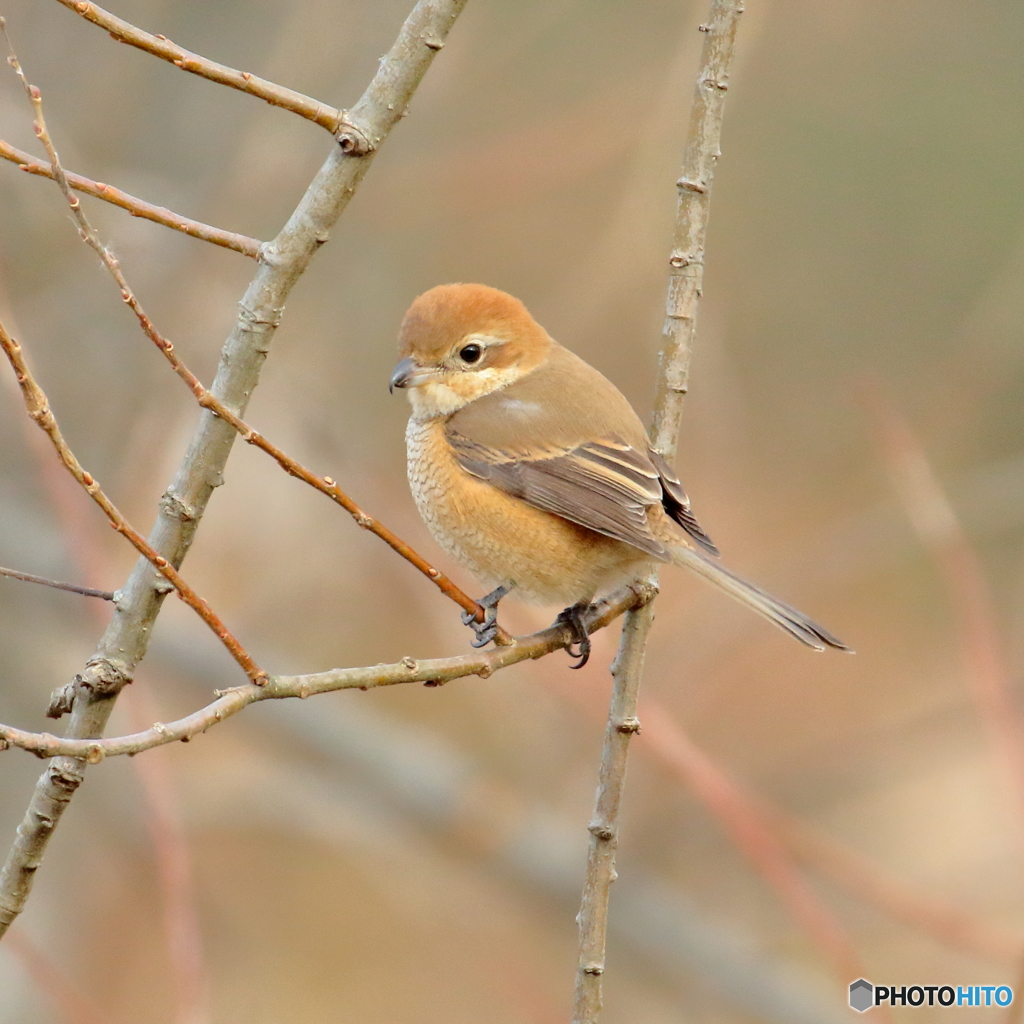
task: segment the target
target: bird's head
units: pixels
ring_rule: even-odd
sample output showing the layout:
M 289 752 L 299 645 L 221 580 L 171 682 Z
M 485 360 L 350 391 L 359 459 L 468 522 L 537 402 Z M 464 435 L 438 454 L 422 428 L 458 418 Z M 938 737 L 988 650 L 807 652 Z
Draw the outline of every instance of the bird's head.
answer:
M 407 389 L 415 418 L 424 420 L 448 417 L 475 400 L 504 388 L 526 375 L 545 361 L 553 342 L 518 299 L 497 289 L 477 284 L 450 284 L 435 287 L 416 298 L 404 317 L 399 336 L 400 359 L 389 382 L 391 389 Z

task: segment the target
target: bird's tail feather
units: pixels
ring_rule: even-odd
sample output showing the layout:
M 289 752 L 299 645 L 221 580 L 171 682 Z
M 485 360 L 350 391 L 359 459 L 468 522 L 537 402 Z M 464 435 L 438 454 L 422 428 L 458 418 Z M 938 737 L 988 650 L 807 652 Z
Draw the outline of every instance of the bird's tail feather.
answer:
M 673 561 L 693 571 L 790 634 L 809 647 L 822 651 L 829 647 L 852 652 L 850 648 L 798 610 L 782 602 L 756 586 L 742 579 L 701 553 L 690 548 L 672 547 Z

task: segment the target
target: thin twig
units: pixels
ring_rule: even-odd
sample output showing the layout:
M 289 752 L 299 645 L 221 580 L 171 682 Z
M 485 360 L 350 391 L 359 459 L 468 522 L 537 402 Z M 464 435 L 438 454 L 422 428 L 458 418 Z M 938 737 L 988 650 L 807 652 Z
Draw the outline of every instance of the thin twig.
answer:
M 252 258 L 258 258 L 261 241 L 247 236 L 217 228 L 183 216 L 163 207 L 154 205 L 111 186 L 65 170 L 68 183 L 75 190 L 103 200 L 126 210 L 133 216 L 147 219 L 204 241 L 236 251 Z M 0 139 L 0 157 L 14 163 L 24 172 L 53 179 L 54 175 L 51 166 Z
M 335 133 L 344 119 L 344 112 L 300 93 L 246 72 L 236 70 L 203 57 L 179 46 L 162 35 L 149 33 L 119 18 L 100 7 L 84 0 L 57 0 L 62 4 L 92 23 L 104 29 L 116 40 L 134 46 L 173 64 L 183 70 L 218 83 L 253 95 L 272 105 L 286 109 Z
M 709 23 L 700 27 L 706 33 L 692 110 L 682 173 L 678 181 L 678 203 L 660 367 L 651 432 L 653 446 L 671 461 L 675 455 L 703 275 L 703 256 L 713 171 L 719 153 L 724 102 L 738 21 L 743 9 L 740 0 L 712 0 Z M 618 828 L 618 809 L 623 788 L 629 739 L 639 729 L 636 708 L 645 647 L 654 611 L 650 604 L 627 613 L 613 673 L 614 685 L 600 769 L 595 812 L 591 825 L 587 872 L 579 917 L 580 937 L 572 1024 L 596 1024 L 601 1009 L 610 887 L 614 878 Z
M 68 202 L 82 238 L 97 254 L 119 288 L 122 299 L 134 313 L 144 333 L 164 355 L 177 375 L 189 388 L 200 404 L 233 426 L 247 443 L 254 445 L 273 457 L 287 472 L 325 494 L 347 511 L 361 527 L 375 534 L 432 581 L 442 592 L 480 622 L 485 620 L 485 610 L 410 546 L 377 520 L 366 513 L 340 489 L 333 479 L 314 474 L 254 430 L 212 394 L 179 357 L 171 341 L 162 335 L 148 316 L 130 286 L 117 260 L 96 233 L 72 191 L 69 180 L 47 130 L 43 116 L 40 90 L 29 84 L 12 50 L 9 61 L 21 79 L 36 113 L 35 131 L 46 149 L 51 161 L 51 177 L 58 182 Z M 512 643 L 512 637 L 499 626 L 494 640 L 500 645 Z
M 1006 659 L 991 592 L 979 558 L 939 482 L 922 445 L 894 403 L 888 400 L 880 388 L 866 387 L 863 392 L 877 430 L 893 486 L 902 501 L 919 540 L 932 557 L 944 583 L 953 613 L 963 665 L 979 717 L 987 732 L 1014 799 L 1018 840 L 1024 839 L 1024 720 L 1017 705 L 1012 672 Z
M 148 543 L 128 522 L 103 491 L 94 477 L 83 468 L 64 439 L 44 393 L 30 373 L 20 346 L 0 323 L 0 345 L 14 370 L 29 416 L 49 437 L 62 463 L 106 515 L 112 527 L 132 544 L 168 582 L 186 604 L 193 608 L 221 641 L 252 681 L 258 683 L 266 678 L 266 674 L 253 660 L 208 604 L 183 579 L 172 564 Z
M 383 141 L 405 113 L 410 100 L 462 8 L 466 0 L 418 0 L 363 96 L 349 113 L 348 121 L 355 125 L 367 145 L 337 145 L 332 151 L 279 235 L 263 247 L 263 258 L 241 301 L 237 321 L 225 343 L 211 393 L 226 406 L 241 415 L 256 385 L 288 296 L 354 194 Z M 123 588 L 113 618 L 81 677 L 56 697 L 55 714 L 71 707 L 68 738 L 87 739 L 101 735 L 119 692 L 145 654 L 165 594 L 154 586 L 149 562 L 141 558 Z M 168 561 L 180 565 L 191 546 L 198 524 L 223 473 L 237 432 L 231 425 L 205 409 L 175 479 L 165 494 L 149 542 L 157 550 L 168 552 Z M 0 935 L 24 908 L 48 842 L 63 813 L 84 778 L 84 762 L 78 758 L 56 757 L 41 776 L 0 875 Z
M 743 786 L 700 750 L 661 704 L 646 697 L 641 703 L 644 741 L 636 752 L 651 759 L 668 770 L 707 804 L 708 809 L 727 826 L 734 806 L 741 818 L 745 807 L 755 807 L 759 820 L 755 828 L 769 827 L 793 857 L 806 868 L 833 882 L 853 896 L 881 910 L 884 914 L 950 948 L 999 963 L 1016 961 L 1024 948 L 1024 933 L 997 925 L 930 892 L 926 892 L 896 876 L 869 857 Z M 559 685 L 558 693 L 586 712 L 602 717 L 582 690 Z M 726 800 L 705 799 L 705 789 L 712 794 L 724 789 Z
M 216 699 L 201 709 L 172 723 L 157 723 L 143 732 L 123 736 L 93 739 L 61 738 L 48 733 L 35 733 L 0 724 L 0 742 L 45 757 L 64 756 L 96 763 L 109 756 L 132 755 L 172 742 L 190 740 L 253 703 L 269 699 L 303 698 L 344 689 L 366 689 L 417 682 L 435 686 L 472 675 L 485 679 L 500 670 L 523 661 L 540 658 L 575 641 L 571 628 L 558 622 L 547 629 L 516 640 L 515 644 L 487 651 L 448 658 L 419 660 L 408 657 L 397 663 L 338 669 L 296 676 L 271 676 L 264 686 L 249 684 L 218 692 Z M 593 606 L 584 614 L 587 633 L 599 630 L 649 596 L 639 587 L 624 587 Z
M 643 701 L 645 747 L 682 777 L 686 784 L 728 831 L 735 845 L 747 858 L 754 868 L 778 895 L 792 916 L 812 940 L 815 946 L 831 963 L 840 982 L 845 983 L 864 975 L 863 965 L 843 926 L 796 866 L 759 803 L 695 745 L 682 727 L 657 703 Z
M 252 682 L 260 685 L 267 676 L 208 604 L 183 579 L 174 565 L 147 542 L 143 536 L 131 526 L 102 490 L 93 476 L 84 470 L 63 438 L 45 395 L 30 373 L 19 345 L 0 323 L 0 343 L 15 372 L 29 415 L 49 436 L 63 464 L 105 513 L 116 531 L 125 537 L 157 570 L 171 585 L 185 603 L 192 607 L 224 645 Z M 29 83 L 8 37 L 4 21 L 0 18 L 0 30 L 9 44 L 8 62 L 20 79 L 35 114 L 33 129 L 45 149 L 50 160 L 52 176 L 65 196 L 82 238 L 94 249 L 120 288 L 122 297 L 151 336 L 160 337 L 129 287 L 116 259 L 99 238 L 85 215 L 78 198 L 72 190 L 46 126 L 40 90 Z
M 0 567 L 0 575 L 28 582 L 39 584 L 85 596 L 98 598 L 108 601 L 114 600 L 115 594 L 112 592 L 85 587 L 73 584 L 56 581 L 43 577 L 7 568 Z
M 146 822 L 152 843 L 174 989 L 172 1003 L 174 1010 L 174 1024 L 210 1024 L 209 989 L 203 954 L 203 939 L 189 843 L 174 782 L 170 751 L 158 750 L 150 756 L 134 761 L 134 768 L 142 787 Z M 139 728 L 156 718 L 149 687 L 133 686 L 124 698 L 132 728 Z
M 190 849 L 172 779 L 168 750 L 160 750 L 145 758 L 132 760 L 132 767 L 141 784 L 142 818 L 149 827 L 165 926 L 176 1024 L 208 1024 L 208 986 L 202 954 L 203 948 L 196 893 L 192 878 Z M 89 580 L 103 576 L 104 560 L 97 531 L 81 521 L 78 485 L 52 459 L 49 443 L 35 431 L 27 417 L 21 421 L 29 447 L 63 533 L 67 549 L 78 570 L 77 575 Z M 134 732 L 158 718 L 150 709 L 147 686 L 131 686 L 120 697 Z M 107 625 L 106 612 L 94 603 L 87 607 L 100 630 Z
M 238 431 L 243 440 L 270 455 L 287 472 L 325 494 L 348 512 L 359 526 L 376 535 L 429 579 L 447 596 L 475 618 L 476 622 L 484 622 L 486 611 L 474 600 L 463 592 L 452 580 L 431 564 L 409 545 L 376 519 L 366 513 L 342 491 L 331 477 L 319 477 L 282 451 L 228 410 L 203 388 L 203 393 L 197 396 L 201 405 L 209 409 L 228 422 Z M 497 626 L 494 639 L 498 646 L 507 646 L 515 641 L 502 627 Z
M 996 962 L 1018 961 L 1024 948 L 1024 936 L 1014 930 L 1000 926 L 935 895 L 930 889 L 924 890 L 896 877 L 869 857 L 783 810 L 761 804 L 775 830 L 792 853 L 809 868 L 839 885 L 856 897 L 873 905 L 893 919 L 915 929 L 948 947 Z
M 20 961 L 26 973 L 33 981 L 39 993 L 51 1003 L 58 1019 L 64 1024 L 109 1024 L 112 1015 L 95 1004 L 72 984 L 52 957 L 48 955 L 22 931 L 16 929 L 10 936 L 11 950 Z

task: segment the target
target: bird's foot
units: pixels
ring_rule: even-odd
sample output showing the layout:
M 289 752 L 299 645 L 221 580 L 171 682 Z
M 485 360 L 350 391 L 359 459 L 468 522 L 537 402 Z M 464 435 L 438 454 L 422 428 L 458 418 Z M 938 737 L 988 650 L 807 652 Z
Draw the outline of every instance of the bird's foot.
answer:
M 499 627 L 497 623 L 497 606 L 499 602 L 512 589 L 511 585 L 501 585 L 485 596 L 478 602 L 486 611 L 484 622 L 477 622 L 473 612 L 463 611 L 462 616 L 462 622 L 473 629 L 476 637 L 470 644 L 475 648 L 479 648 L 494 640 L 497 635 Z
M 568 626 L 572 634 L 572 638 L 566 649 L 570 657 L 579 659 L 569 667 L 573 669 L 580 669 L 588 662 L 592 649 L 592 645 L 583 620 L 583 614 L 591 605 L 587 602 L 581 602 L 563 610 L 558 616 L 555 625 L 564 624 Z

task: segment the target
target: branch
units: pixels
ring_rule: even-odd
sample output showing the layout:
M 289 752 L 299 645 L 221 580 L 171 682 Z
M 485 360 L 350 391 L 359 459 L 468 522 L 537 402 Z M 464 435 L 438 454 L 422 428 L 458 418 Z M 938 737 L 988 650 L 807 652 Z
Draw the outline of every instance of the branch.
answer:
M 0 575 L 28 582 L 39 584 L 85 596 L 94 597 L 109 601 L 114 600 L 115 593 L 52 580 L 47 578 L 7 568 L 0 567 Z
M 63 756 L 96 763 L 109 756 L 132 755 L 175 741 L 186 742 L 255 702 L 270 699 L 301 698 L 346 689 L 366 690 L 383 686 L 419 682 L 435 686 L 472 675 L 487 678 L 497 671 L 526 660 L 535 660 L 572 644 L 576 638 L 568 625 L 557 623 L 548 629 L 516 640 L 515 644 L 483 652 L 441 659 L 418 660 L 407 657 L 398 663 L 332 670 L 298 676 L 272 676 L 264 686 L 250 684 L 217 692 L 217 699 L 196 712 L 171 723 L 157 723 L 145 731 L 129 735 L 99 739 L 60 738 L 47 733 L 34 733 L 0 724 L 0 750 L 12 745 L 43 757 Z M 585 614 L 585 626 L 588 634 L 607 626 L 625 611 L 649 596 L 638 588 L 624 587 L 591 607 Z
M 82 467 L 62 436 L 45 394 L 35 381 L 27 366 L 20 346 L 0 323 L 0 345 L 14 370 L 29 416 L 49 437 L 62 463 L 106 515 L 113 528 L 130 542 L 170 585 L 184 602 L 193 608 L 221 641 L 252 681 L 259 685 L 267 676 L 253 660 L 208 604 L 184 580 L 173 565 L 147 542 L 129 523 L 101 489 L 99 483 Z
M 65 170 L 66 181 L 75 190 L 109 202 L 128 211 L 133 216 L 144 218 L 210 243 L 239 252 L 257 259 L 261 242 L 247 236 L 227 231 L 187 218 L 161 206 L 156 206 L 113 187 Z M 0 139 L 0 157 L 16 164 L 27 173 L 53 179 L 54 175 L 51 166 Z
M 1007 781 L 1015 805 L 1017 842 L 1024 840 L 1024 719 L 1019 708 L 1012 670 L 1006 656 L 991 589 L 979 557 L 940 484 L 924 448 L 897 407 L 880 388 L 865 387 L 863 393 L 873 419 L 892 484 L 902 502 L 918 539 L 932 558 L 942 580 L 953 615 L 962 664 L 980 720 Z
M 776 831 L 770 816 L 753 796 L 737 783 L 706 754 L 694 744 L 689 736 L 660 705 L 644 701 L 645 738 L 650 740 L 650 750 L 679 775 L 694 794 L 711 812 L 729 834 L 735 846 L 775 892 L 797 924 L 804 929 L 818 951 L 829 961 L 841 983 L 863 976 L 865 969 L 840 921 L 799 870 Z
M 367 89 L 349 115 L 358 126 L 369 147 L 335 146 L 279 235 L 262 249 L 262 262 L 241 301 L 238 319 L 225 343 L 211 393 L 227 407 L 241 415 L 258 381 L 287 297 L 357 189 L 381 143 L 404 114 L 409 102 L 466 0 L 419 0 Z M 67 735 L 73 739 L 95 738 L 103 732 L 117 693 L 130 679 L 136 665 L 144 657 L 165 593 L 155 582 L 148 560 L 140 560 L 123 588 L 111 622 L 82 675 L 62 698 L 62 707 L 73 704 Z M 214 489 L 219 484 L 237 432 L 232 426 L 205 409 L 175 479 L 164 496 L 148 543 L 172 564 L 182 564 Z M 42 775 L 0 875 L 0 936 L 23 909 L 50 836 L 85 775 L 82 760 L 57 756 Z
M 201 405 L 229 423 L 250 443 L 269 454 L 288 472 L 324 493 L 351 514 L 358 524 L 376 534 L 438 586 L 441 591 L 481 622 L 485 620 L 485 610 L 400 538 L 367 514 L 339 488 L 331 478 L 319 478 L 257 433 L 213 395 L 187 367 L 177 354 L 172 343 L 159 332 L 138 301 L 112 253 L 101 241 L 72 192 L 69 180 L 46 128 L 40 91 L 29 84 L 12 50 L 9 61 L 21 79 L 36 113 L 34 128 L 51 160 L 51 177 L 58 183 L 68 202 L 82 238 L 97 254 L 117 284 L 123 300 L 135 314 L 145 334 L 165 356 L 176 373 L 190 389 Z M 495 639 L 501 646 L 513 642 L 509 634 L 499 627 Z
M 485 618 L 485 610 L 400 538 L 367 514 L 341 490 L 331 478 L 318 477 L 257 433 L 212 394 L 178 356 L 172 343 L 159 332 L 140 304 L 112 253 L 100 240 L 73 193 L 43 118 L 42 101 L 39 89 L 29 84 L 12 49 L 9 61 L 22 81 L 36 114 L 34 129 L 44 146 L 51 161 L 51 176 L 59 185 L 68 202 L 82 238 L 97 254 L 119 288 L 122 299 L 134 313 L 143 331 L 162 353 L 202 406 L 232 425 L 246 441 L 269 454 L 289 473 L 321 491 L 350 513 L 359 525 L 373 532 L 430 579 L 445 594 L 482 623 Z M 494 640 L 500 645 L 511 644 L 512 638 L 499 626 Z
M 271 104 L 291 111 L 325 128 L 333 134 L 337 131 L 344 117 L 344 112 L 295 91 L 255 76 L 212 61 L 179 46 L 162 35 L 148 33 L 121 19 L 94 4 L 80 0 L 57 0 L 62 4 L 92 23 L 104 29 L 116 40 L 139 48 L 173 64 L 180 69 L 229 87 L 251 94 Z
M 194 390 L 200 403 L 234 426 L 245 442 L 253 445 L 271 456 L 286 472 L 310 485 L 333 500 L 350 514 L 358 525 L 376 535 L 429 579 L 447 596 L 475 618 L 476 622 L 483 622 L 486 614 L 484 609 L 474 600 L 466 594 L 448 577 L 432 565 L 410 546 L 380 522 L 367 514 L 341 490 L 331 477 L 319 477 L 282 451 L 228 410 L 205 389 L 200 393 Z M 494 640 L 500 646 L 508 646 L 515 641 L 502 627 L 497 626 Z
M 700 28 L 706 34 L 692 110 L 682 173 L 677 183 L 679 194 L 660 367 L 651 432 L 652 444 L 671 461 L 675 455 L 703 275 L 703 256 L 713 171 L 719 152 L 724 103 L 738 22 L 742 9 L 741 0 L 712 0 L 710 22 Z M 627 613 L 613 670 L 614 685 L 599 774 L 595 812 L 591 823 L 586 881 L 579 916 L 580 939 L 572 1024 L 595 1024 L 601 1010 L 610 888 L 615 875 L 619 807 L 624 784 L 628 744 L 640 726 L 636 711 L 645 647 L 654 613 L 650 603 Z

